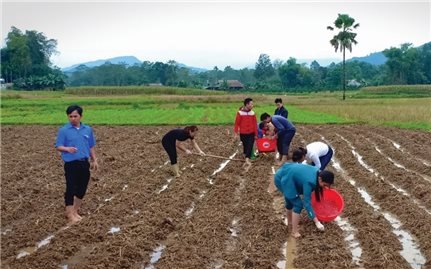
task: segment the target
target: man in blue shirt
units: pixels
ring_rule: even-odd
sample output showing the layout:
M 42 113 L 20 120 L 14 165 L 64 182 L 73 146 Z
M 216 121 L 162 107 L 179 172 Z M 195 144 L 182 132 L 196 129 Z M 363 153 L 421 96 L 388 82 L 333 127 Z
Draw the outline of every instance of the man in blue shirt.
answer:
M 83 109 L 76 105 L 72 105 L 67 108 L 66 113 L 70 122 L 60 128 L 58 134 L 55 146 L 57 150 L 61 152 L 62 159 L 65 163 L 64 166 L 66 182 L 65 201 L 66 208 L 65 213 L 70 224 L 76 223 L 82 219 L 78 212 L 81 206 L 83 198 L 86 192 L 90 176 L 90 165 L 88 160 L 91 156 L 93 170 L 98 170 L 98 165 L 94 147 L 96 143 L 93 132 L 91 127 L 82 123 L 81 120 Z
M 288 116 L 288 112 L 283 105 L 282 100 L 281 98 L 276 98 L 275 101 L 275 103 L 277 107 L 275 110 L 274 115 L 277 115 L 285 117 L 287 120 Z
M 277 148 L 281 158 L 281 161 L 277 164 L 281 164 L 287 161 L 290 144 L 296 132 L 296 129 L 294 125 L 284 117 L 276 115 L 271 116 L 267 113 L 263 113 L 260 118 L 263 122 L 267 123 L 271 122 L 276 129 L 277 144 Z

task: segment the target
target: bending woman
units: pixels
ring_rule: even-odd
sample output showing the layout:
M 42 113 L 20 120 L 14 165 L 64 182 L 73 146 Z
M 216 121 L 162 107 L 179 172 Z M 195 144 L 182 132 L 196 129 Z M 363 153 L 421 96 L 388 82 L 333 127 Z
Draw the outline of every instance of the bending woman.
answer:
M 328 145 L 322 142 L 317 141 L 319 142 L 313 142 L 307 145 L 305 149 L 303 148 L 298 148 L 303 151 L 305 159 L 306 159 L 307 163 L 308 163 L 318 168 L 319 168 L 320 171 L 324 170 L 329 163 L 332 158 L 333 154 L 333 152 L 332 148 Z
M 323 231 L 324 227 L 317 218 L 311 205 L 311 197 L 313 190 L 315 193 L 316 200 L 319 201 L 325 187 L 330 187 L 334 181 L 334 174 L 329 171 L 319 171 L 317 167 L 296 163 L 285 163 L 276 173 L 274 177 L 274 183 L 278 190 L 283 193 L 285 200 L 285 206 L 287 210 L 288 224 L 291 228 L 291 233 L 293 237 L 298 238 L 301 236 L 298 231 L 298 225 L 301 211 L 304 207 L 308 213 L 308 217 L 313 220 L 316 226 L 319 230 Z M 301 199 L 299 195 L 303 195 L 303 200 Z
M 182 142 L 190 139 L 193 146 L 201 156 L 206 154 L 200 149 L 198 145 L 194 139 L 198 131 L 198 126 L 188 126 L 183 129 L 173 129 L 163 136 L 162 140 L 162 144 L 168 155 L 172 166 L 172 170 L 175 177 L 180 177 L 180 172 L 179 167 L 177 161 L 177 148 L 188 154 L 192 154 L 192 152 L 186 148 Z

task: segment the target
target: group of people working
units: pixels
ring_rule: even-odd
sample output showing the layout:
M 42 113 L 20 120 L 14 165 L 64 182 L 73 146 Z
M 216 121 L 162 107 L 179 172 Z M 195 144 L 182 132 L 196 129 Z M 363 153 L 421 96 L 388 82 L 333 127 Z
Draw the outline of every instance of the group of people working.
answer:
M 247 97 L 244 101 L 244 106 L 239 109 L 236 116 L 234 132 L 236 136 L 239 132 L 243 146 L 246 166 L 251 166 L 250 159 L 255 139 L 264 135 L 268 135 L 271 139 L 277 139 L 277 150 L 280 158 L 276 159 L 276 164 L 281 165 L 274 177 L 274 183 L 278 190 L 283 193 L 285 200 L 285 205 L 287 212 L 288 223 L 291 228 L 291 233 L 293 237 L 297 238 L 301 236 L 298 229 L 299 215 L 304 207 L 307 210 L 309 218 L 313 220 L 316 226 L 320 230 L 324 231 L 324 226 L 317 218 L 311 205 L 311 196 L 314 191 L 316 200 L 319 201 L 325 187 L 330 187 L 334 181 L 334 173 L 324 170 L 332 158 L 333 152 L 330 146 L 322 142 L 314 142 L 309 144 L 305 147 L 300 147 L 294 151 L 291 158 L 292 162 L 286 162 L 289 158 L 289 149 L 296 132 L 296 128 L 288 118 L 288 112 L 284 107 L 281 98 L 274 99 L 277 107 L 272 116 L 267 113 L 263 113 L 260 117 L 261 123 L 257 124 L 257 120 L 253 110 L 253 100 Z M 302 194 L 303 199 L 299 198 Z
M 314 190 L 318 202 L 325 186 L 329 188 L 334 181 L 334 176 L 331 172 L 324 170 L 334 154 L 332 148 L 323 142 L 313 142 L 305 147 L 301 147 L 294 151 L 291 158 L 292 162 L 287 162 L 289 158 L 289 148 L 296 131 L 295 127 L 288 119 L 288 112 L 284 107 L 280 98 L 274 100 L 277 108 L 272 116 L 264 112 L 260 117 L 262 123 L 258 124 L 253 107 L 253 102 L 252 98 L 246 98 L 243 105 L 236 114 L 234 129 L 234 138 L 241 140 L 245 159 L 244 166 L 247 171 L 252 166 L 251 157 L 255 140 L 265 134 L 277 140 L 277 150 L 280 156 L 275 162 L 281 166 L 275 174 L 274 181 L 276 188 L 283 193 L 288 216 L 288 222 L 292 230 L 292 236 L 299 237 L 298 227 L 299 215 L 303 207 L 307 210 L 309 218 L 313 220 L 319 230 L 324 230 L 323 226 L 317 219 L 311 206 L 311 195 Z M 70 122 L 59 129 L 55 146 L 57 150 L 61 152 L 62 159 L 65 163 L 64 168 L 66 181 L 65 202 L 66 207 L 65 214 L 70 223 L 75 223 L 83 218 L 78 214 L 86 191 L 90 177 L 90 167 L 98 169 L 97 157 L 94 149 L 96 142 L 92 128 L 81 122 L 83 109 L 75 104 L 65 110 Z M 176 178 L 181 175 L 177 160 L 177 150 L 181 150 L 187 154 L 198 154 L 202 156 L 206 155 L 197 144 L 195 138 L 198 132 L 198 126 L 189 126 L 179 129 L 174 129 L 165 134 L 162 139 L 162 145 L 169 157 L 173 173 Z M 183 142 L 189 139 L 196 153 L 186 148 Z M 311 165 L 305 164 L 307 159 Z M 299 196 L 304 195 L 302 200 Z

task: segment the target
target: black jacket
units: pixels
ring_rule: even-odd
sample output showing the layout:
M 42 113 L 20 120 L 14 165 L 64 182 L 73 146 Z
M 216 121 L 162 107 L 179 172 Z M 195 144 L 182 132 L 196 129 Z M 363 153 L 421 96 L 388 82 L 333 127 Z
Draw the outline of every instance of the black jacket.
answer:
M 281 108 L 277 108 L 274 113 L 274 115 L 279 115 L 285 117 L 287 120 L 288 116 L 288 112 L 284 107 L 283 105 Z

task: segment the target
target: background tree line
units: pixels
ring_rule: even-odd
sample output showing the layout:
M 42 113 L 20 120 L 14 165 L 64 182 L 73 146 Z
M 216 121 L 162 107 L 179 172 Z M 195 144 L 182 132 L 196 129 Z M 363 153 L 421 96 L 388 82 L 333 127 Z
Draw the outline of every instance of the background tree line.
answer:
M 14 88 L 31 90 L 44 89 L 63 89 L 65 85 L 65 75 L 57 68 L 53 68 L 49 58 L 56 52 L 57 41 L 53 39 L 49 39 L 42 33 L 35 31 L 27 31 L 24 33 L 16 27 L 12 27 L 6 38 L 6 46 L 1 49 L 1 75 L 6 83 L 14 83 Z
M 286 61 L 278 60 L 272 61 L 268 55 L 261 54 L 255 65 L 255 69 L 245 68 L 237 70 L 229 66 L 220 71 L 217 66 L 206 72 L 194 72 L 187 68 L 181 67 L 173 60 L 166 63 L 158 62 L 144 62 L 140 65 L 128 66 L 124 64 L 112 64 L 108 62 L 101 66 L 90 68 L 83 66 L 78 67 L 76 71 L 69 74 L 67 81 L 69 86 L 82 86 L 87 85 L 102 86 L 147 85 L 151 83 L 158 83 L 169 86 L 200 88 L 212 86 L 222 81 L 233 80 L 240 80 L 245 86 L 246 90 L 253 91 L 288 91 L 295 92 L 329 90 L 341 90 L 343 83 L 343 68 L 342 63 L 333 63 L 326 67 L 320 65 L 316 60 L 309 65 L 300 63 L 294 58 L 290 58 Z M 431 84 L 431 42 L 419 48 L 415 48 L 410 44 L 404 44 L 397 48 L 386 49 L 383 53 L 388 58 L 384 65 L 375 65 L 359 61 L 349 61 L 345 63 L 347 81 L 355 80 L 364 86 L 422 84 Z M 221 88 L 227 90 L 227 85 L 222 83 Z
M 168 86 L 199 88 L 209 87 L 217 84 L 221 85 L 221 89 L 227 89 L 227 84 L 219 81 L 238 80 L 245 84 L 245 89 L 249 91 L 268 91 L 275 92 L 279 91 L 296 92 L 328 90 L 341 90 L 343 86 L 343 63 L 333 63 L 325 67 L 314 61 L 309 65 L 297 62 L 296 58 L 290 58 L 285 61 L 279 59 L 272 61 L 267 54 L 260 54 L 254 68 L 234 69 L 228 65 L 221 71 L 217 66 L 205 72 L 196 72 L 192 70 L 178 65 L 175 61 L 161 62 L 153 62 L 145 61 L 138 65 L 114 64 L 108 62 L 100 66 L 91 68 L 81 65 L 73 72 L 65 74 L 57 68 L 53 67 L 50 58 L 56 51 L 57 41 L 46 37 L 37 31 L 28 31 L 24 33 L 13 26 L 6 39 L 6 46 L 1 49 L 1 76 L 8 82 L 13 82 L 15 88 L 28 90 L 41 89 L 63 89 L 65 85 L 72 86 L 112 86 L 145 85 L 156 83 Z M 431 84 L 431 42 L 417 48 L 409 44 L 403 44 L 399 47 L 392 47 L 383 51 L 388 60 L 382 65 L 373 65 L 365 62 L 353 61 L 345 61 L 346 81 L 354 80 L 364 85 L 384 85 Z

